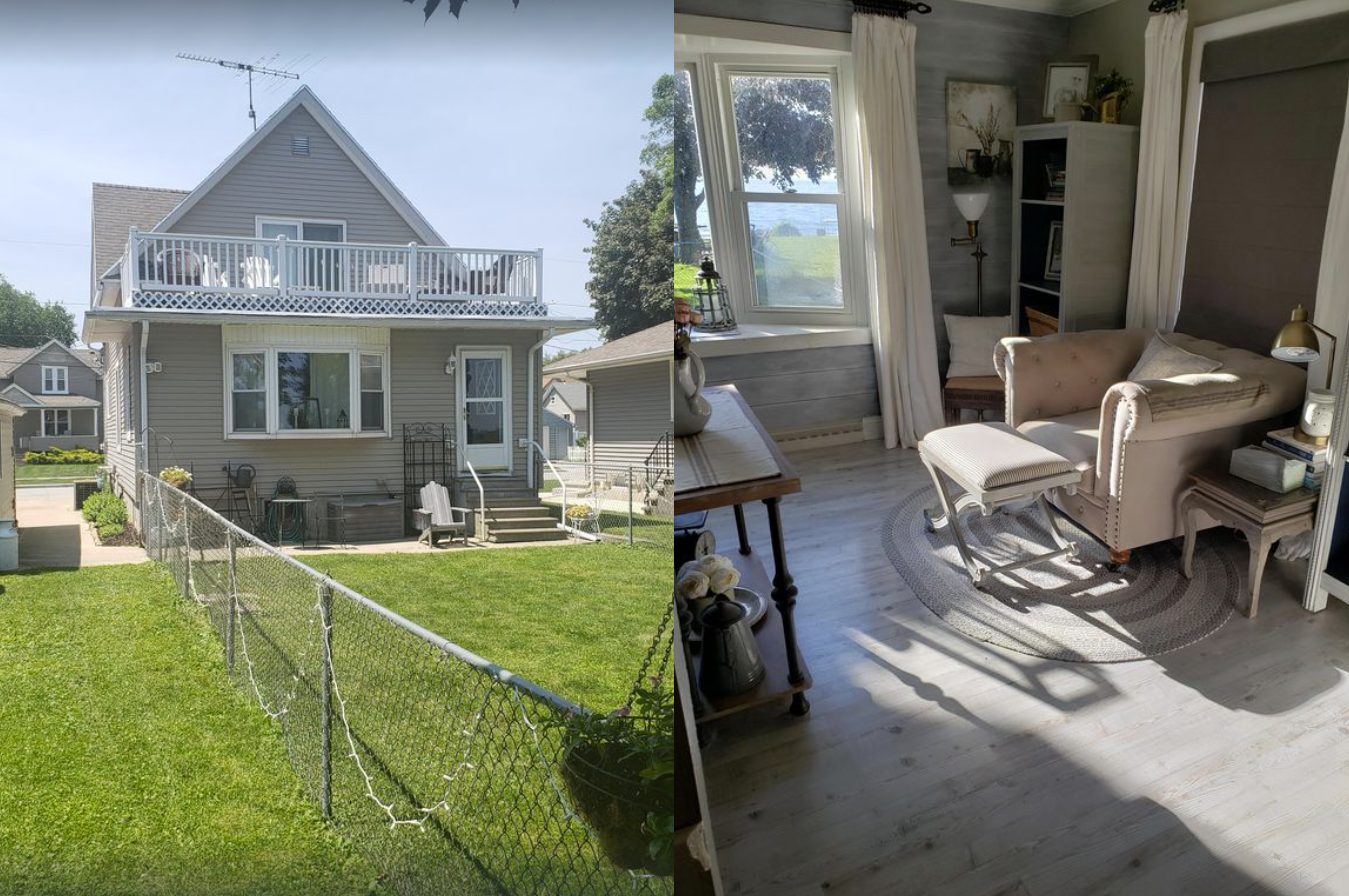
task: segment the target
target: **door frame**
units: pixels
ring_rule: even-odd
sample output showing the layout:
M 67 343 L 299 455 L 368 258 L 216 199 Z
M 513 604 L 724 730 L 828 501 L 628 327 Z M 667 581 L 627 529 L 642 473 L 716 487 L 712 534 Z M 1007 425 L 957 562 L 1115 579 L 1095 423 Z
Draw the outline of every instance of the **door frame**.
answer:
M 501 357 L 502 365 L 503 439 L 506 458 L 505 469 L 493 469 L 487 472 L 479 471 L 479 475 L 494 476 L 514 475 L 513 417 L 514 403 L 512 372 L 512 348 L 508 345 L 460 345 L 455 348 L 455 412 L 458 473 L 467 473 L 468 449 L 466 434 L 466 416 L 464 412 L 466 400 L 464 387 L 465 383 L 466 359 L 475 354 Z

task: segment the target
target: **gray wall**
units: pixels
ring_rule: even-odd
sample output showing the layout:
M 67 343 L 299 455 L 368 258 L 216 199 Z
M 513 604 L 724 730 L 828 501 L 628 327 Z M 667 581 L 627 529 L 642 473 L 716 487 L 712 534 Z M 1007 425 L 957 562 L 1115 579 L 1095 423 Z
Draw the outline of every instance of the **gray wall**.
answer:
M 1067 51 L 1069 20 L 1061 17 L 944 0 L 929 15 L 912 17 L 919 30 L 917 46 L 917 103 L 931 274 L 941 368 L 944 372 L 948 353 L 942 313 L 974 314 L 975 302 L 975 266 L 967 248 L 951 248 L 949 238 L 965 236 L 966 226 L 955 207 L 946 180 L 946 135 L 945 92 L 947 79 L 1015 85 L 1018 97 L 1018 124 L 1040 123 L 1045 62 Z M 675 0 L 675 12 L 841 31 L 851 30 L 851 4 L 845 0 Z M 984 244 L 985 314 L 1006 313 L 1010 305 L 1011 183 L 1010 178 L 991 180 L 992 198 L 980 228 Z
M 856 423 L 862 418 L 880 414 L 872 345 L 861 345 L 704 358 L 708 385 L 734 384 L 770 433 L 782 434 Z
M 591 439 L 595 464 L 642 465 L 662 436 L 672 431 L 670 396 L 671 365 L 668 360 L 588 372 L 586 377 L 592 383 L 590 412 L 594 429 Z
M 224 411 L 223 352 L 220 329 L 214 325 L 156 324 L 151 328 L 147 357 L 162 363 L 164 371 L 147 376 L 149 424 L 159 435 L 173 440 L 171 446 L 160 440 L 157 455 L 152 450 L 149 463 L 161 467 L 175 464 L 194 470 L 198 486 L 208 492 L 224 486 L 223 465 L 249 463 L 256 467 L 258 494 L 269 495 L 278 477 L 291 475 L 302 493 L 373 493 L 380 478 L 396 493 L 402 494 L 403 462 L 401 427 L 405 422 L 455 422 L 455 380 L 444 372 L 446 359 L 461 345 L 512 346 L 513 437 L 522 438 L 528 433 L 527 350 L 541 335 L 535 331 L 391 330 L 390 375 L 392 438 L 230 440 L 223 437 Z M 134 496 L 134 454 L 130 445 L 121 444 L 111 462 L 117 466 L 121 490 Z M 522 480 L 526 474 L 529 449 L 514 448 L 514 478 Z M 110 407 L 120 407 L 121 381 L 110 384 Z
M 304 108 L 298 108 L 171 228 L 172 232 L 252 237 L 255 233 L 255 215 L 339 219 L 347 221 L 347 241 L 400 245 L 422 241 Z M 310 137 L 310 156 L 291 155 L 291 137 L 304 135 Z
M 579 433 L 589 433 L 589 411 L 576 411 L 571 408 L 562 397 L 560 393 L 555 393 L 544 408 L 559 416 L 570 415 L 573 426 Z
M 11 376 L 12 382 L 35 396 L 42 394 L 42 365 L 68 367 L 68 394 L 85 396 L 96 399 L 100 399 L 100 377 L 91 368 L 62 349 L 51 346 L 38 355 L 13 371 Z

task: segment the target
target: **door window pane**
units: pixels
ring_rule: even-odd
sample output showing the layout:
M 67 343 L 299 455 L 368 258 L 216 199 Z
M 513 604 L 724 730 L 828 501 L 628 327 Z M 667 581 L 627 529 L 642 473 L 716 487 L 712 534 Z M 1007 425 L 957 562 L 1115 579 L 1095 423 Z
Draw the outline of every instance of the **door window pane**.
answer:
M 843 308 L 839 242 L 838 207 L 833 204 L 784 202 L 747 202 L 757 304 L 772 307 L 796 307 Z
M 350 429 L 350 356 L 346 353 L 277 352 L 278 430 Z
M 489 445 L 504 443 L 502 401 L 480 401 L 469 403 L 466 414 L 466 430 L 468 445 Z
M 274 239 L 279 236 L 284 236 L 290 239 L 299 239 L 299 225 L 294 223 L 261 222 L 259 226 L 259 237 L 266 239 Z
M 468 358 L 465 362 L 465 398 L 502 398 L 502 360 L 497 358 Z
M 832 88 L 831 80 L 825 76 L 780 76 L 734 75 L 729 78 L 744 189 L 749 192 L 812 193 L 838 193 Z
M 308 241 L 318 241 L 339 242 L 343 241 L 343 226 L 339 224 L 322 224 L 306 222 L 303 225 L 303 238 Z

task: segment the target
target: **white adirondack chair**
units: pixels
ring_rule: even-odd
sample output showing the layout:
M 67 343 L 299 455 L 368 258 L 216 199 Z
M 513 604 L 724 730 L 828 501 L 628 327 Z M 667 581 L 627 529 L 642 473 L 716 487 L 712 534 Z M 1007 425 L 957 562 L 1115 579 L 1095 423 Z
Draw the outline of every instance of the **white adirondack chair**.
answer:
M 446 487 L 432 480 L 420 490 L 421 508 L 414 511 L 414 525 L 422 531 L 418 540 L 426 542 L 430 546 L 435 547 L 439 535 L 449 533 L 452 541 L 456 535 L 462 538 L 464 545 L 468 545 L 468 534 L 467 515 L 472 511 L 451 505 L 449 493 Z

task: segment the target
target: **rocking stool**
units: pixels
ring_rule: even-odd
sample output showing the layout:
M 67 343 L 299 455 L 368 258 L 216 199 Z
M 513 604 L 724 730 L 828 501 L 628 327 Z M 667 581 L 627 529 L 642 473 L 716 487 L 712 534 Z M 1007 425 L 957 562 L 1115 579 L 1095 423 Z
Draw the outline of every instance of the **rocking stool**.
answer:
M 976 588 L 989 576 L 1078 553 L 1077 543 L 1065 539 L 1045 495 L 1058 487 L 1073 495 L 1082 475 L 1069 460 L 1027 439 L 1005 423 L 973 423 L 933 430 L 919 444 L 920 456 L 934 482 L 941 506 L 923 512 L 929 533 L 949 526 L 959 554 Z M 1031 499 L 1039 506 L 1057 548 L 1010 564 L 996 565 L 972 550 L 961 530 L 960 516 L 976 508 L 986 517 L 1001 507 Z M 953 499 L 948 481 L 959 488 L 959 497 Z

